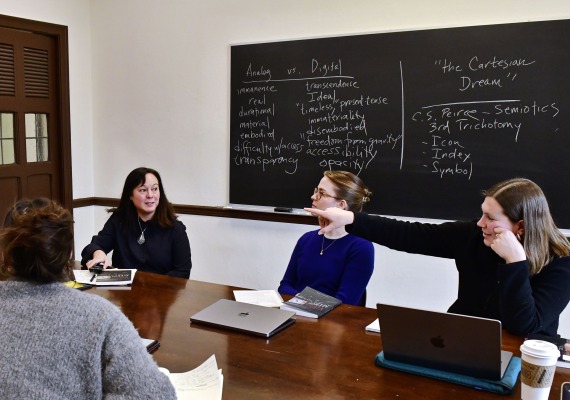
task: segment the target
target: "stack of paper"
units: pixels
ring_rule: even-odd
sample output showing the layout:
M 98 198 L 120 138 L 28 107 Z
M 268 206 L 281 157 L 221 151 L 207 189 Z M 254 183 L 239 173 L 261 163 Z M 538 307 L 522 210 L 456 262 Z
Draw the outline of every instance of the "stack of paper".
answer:
M 177 399 L 182 400 L 188 399 L 197 400 L 222 400 L 223 377 L 221 369 L 218 369 L 215 355 L 211 355 L 204 363 L 192 370 L 184 373 L 171 373 L 163 367 L 159 369 L 169 377 L 176 391 Z

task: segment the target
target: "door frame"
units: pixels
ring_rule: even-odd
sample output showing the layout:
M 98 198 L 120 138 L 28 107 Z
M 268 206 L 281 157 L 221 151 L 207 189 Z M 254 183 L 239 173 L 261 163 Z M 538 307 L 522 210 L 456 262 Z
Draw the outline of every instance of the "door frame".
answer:
M 59 152 L 60 158 L 59 164 L 57 168 L 60 179 L 60 187 L 58 188 L 62 201 L 62 205 L 73 213 L 72 169 L 71 146 L 70 111 L 69 80 L 68 30 L 67 26 L 3 15 L 0 14 L 0 27 L 35 33 L 52 37 L 56 43 L 56 48 L 58 59 L 57 71 L 59 84 L 58 89 L 60 125 L 59 140 L 57 144 Z

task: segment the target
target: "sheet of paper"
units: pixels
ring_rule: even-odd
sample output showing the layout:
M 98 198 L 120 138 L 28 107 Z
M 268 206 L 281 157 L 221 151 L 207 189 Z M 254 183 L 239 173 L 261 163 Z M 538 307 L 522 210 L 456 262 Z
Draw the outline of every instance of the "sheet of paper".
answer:
M 279 307 L 283 304 L 283 300 L 279 293 L 275 290 L 234 290 L 234 294 L 236 301 L 257 305 L 268 307 Z
M 165 368 L 160 368 L 164 373 L 168 375 L 176 391 L 177 397 L 180 400 L 190 399 L 195 400 L 218 400 L 222 398 L 223 378 L 221 369 L 218 369 L 215 355 L 211 355 L 204 363 L 192 370 L 184 373 L 169 373 Z
M 219 373 L 216 362 L 215 355 L 211 355 L 204 363 L 192 370 L 184 373 L 171 373 L 170 376 L 171 380 L 177 389 L 189 389 L 201 386 L 205 386 L 209 383 L 218 379 Z
M 379 320 L 378 318 L 373 321 L 373 322 L 368 325 L 367 325 L 365 329 L 368 331 L 375 332 L 380 332 L 380 327 Z
M 177 400 L 221 400 L 222 398 L 223 376 L 220 371 L 218 380 L 212 382 L 205 386 L 194 387 L 187 389 L 176 389 Z

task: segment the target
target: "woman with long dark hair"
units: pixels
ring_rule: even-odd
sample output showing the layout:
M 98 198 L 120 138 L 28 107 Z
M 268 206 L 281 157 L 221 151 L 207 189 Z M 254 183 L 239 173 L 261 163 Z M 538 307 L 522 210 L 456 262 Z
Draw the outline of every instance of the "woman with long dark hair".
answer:
M 112 214 L 102 229 L 82 251 L 82 264 L 88 268 L 96 264 L 102 263 L 107 267 L 107 253 L 113 250 L 112 265 L 117 268 L 131 268 L 143 271 L 189 279 L 192 265 L 190 247 L 184 224 L 177 219 L 172 206 L 166 196 L 160 175 L 156 170 L 142 167 L 131 171 L 125 181 L 119 206 L 108 211 Z

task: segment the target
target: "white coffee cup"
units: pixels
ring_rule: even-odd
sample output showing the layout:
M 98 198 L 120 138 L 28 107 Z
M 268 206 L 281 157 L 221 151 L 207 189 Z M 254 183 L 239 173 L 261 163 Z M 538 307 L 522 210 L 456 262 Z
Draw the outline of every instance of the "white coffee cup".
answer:
M 556 367 L 557 360 L 560 356 L 560 352 L 557 346 L 550 342 L 539 340 L 526 340 L 520 347 L 522 364 L 521 373 L 521 400 L 547 400 L 548 398 Z

